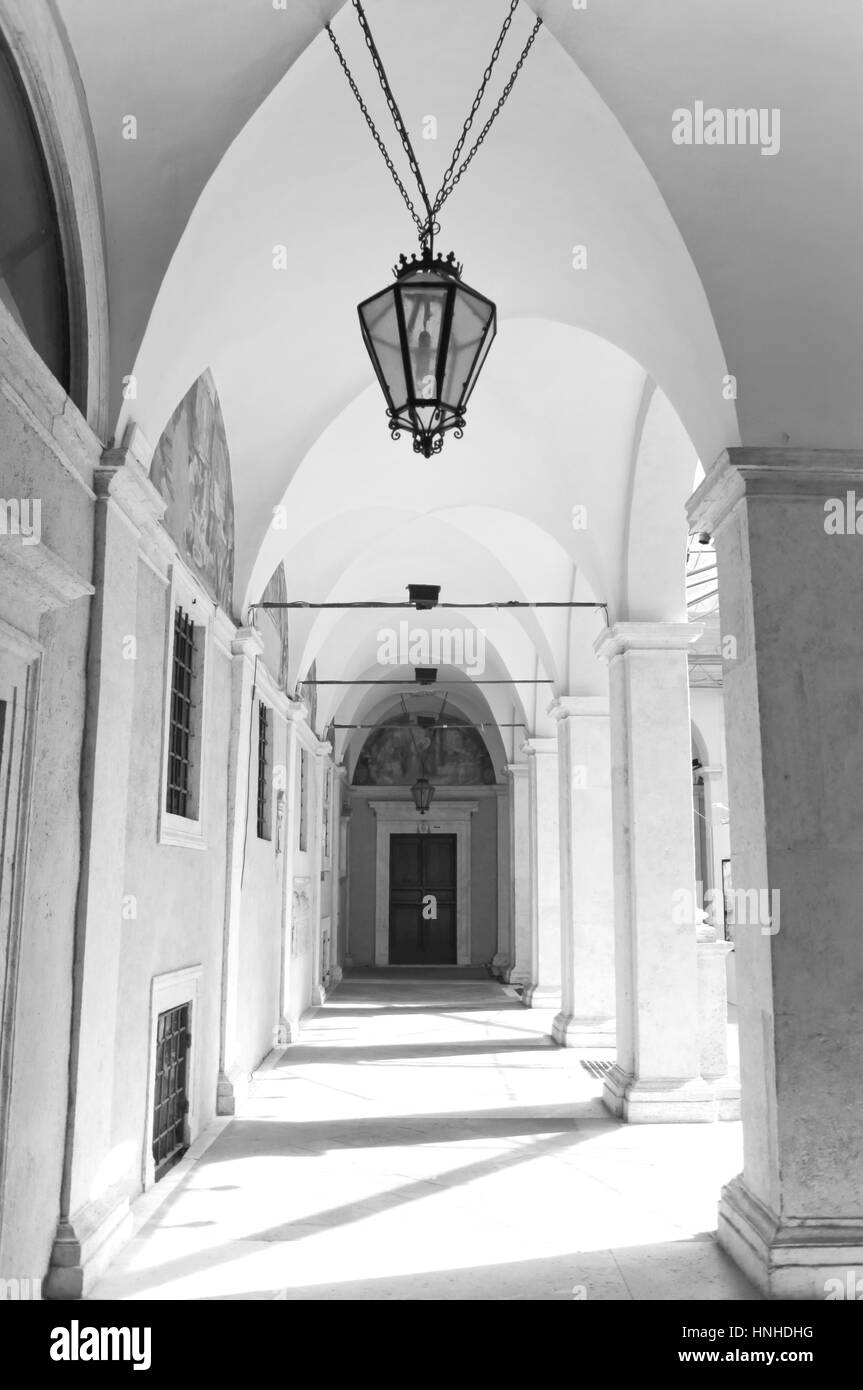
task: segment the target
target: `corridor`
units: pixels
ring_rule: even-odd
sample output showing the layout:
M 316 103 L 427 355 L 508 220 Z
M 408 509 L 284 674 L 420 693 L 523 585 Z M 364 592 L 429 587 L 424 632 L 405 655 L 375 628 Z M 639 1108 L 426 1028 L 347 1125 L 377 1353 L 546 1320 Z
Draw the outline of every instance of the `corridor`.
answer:
M 603 1054 L 556 1048 L 548 1037 L 552 1014 L 523 1007 L 516 992 L 478 971 L 368 970 L 352 971 L 324 1006 L 307 1014 L 299 1041 L 272 1054 L 256 1074 L 240 1115 L 210 1127 L 178 1166 L 138 1202 L 136 1235 L 90 1294 L 91 1299 L 736 1300 L 759 1297 L 714 1241 L 717 1190 L 741 1167 L 739 1124 L 623 1126 L 610 1119 L 600 1102 Z

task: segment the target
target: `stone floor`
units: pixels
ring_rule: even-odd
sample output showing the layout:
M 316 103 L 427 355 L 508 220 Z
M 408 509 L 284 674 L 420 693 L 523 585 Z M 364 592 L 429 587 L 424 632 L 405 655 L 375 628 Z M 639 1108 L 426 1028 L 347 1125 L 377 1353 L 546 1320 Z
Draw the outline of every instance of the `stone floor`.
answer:
M 271 1055 L 258 1073 L 240 1117 L 219 1123 L 136 1209 L 141 1228 L 90 1295 L 93 1299 L 470 1300 L 743 1300 L 758 1296 L 714 1242 L 717 1193 L 741 1165 L 740 1124 L 628 1126 L 613 1122 L 600 1104 L 602 1054 L 559 1049 L 549 1040 L 550 1014 L 523 1008 L 515 992 L 487 978 L 443 978 L 392 972 L 356 974 L 306 1020 L 299 1043 Z

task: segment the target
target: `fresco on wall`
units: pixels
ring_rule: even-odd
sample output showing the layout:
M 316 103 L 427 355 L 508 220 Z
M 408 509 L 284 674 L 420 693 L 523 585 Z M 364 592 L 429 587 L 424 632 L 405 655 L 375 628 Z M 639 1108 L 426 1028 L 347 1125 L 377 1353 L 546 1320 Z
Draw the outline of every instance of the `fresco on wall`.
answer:
M 264 615 L 273 625 L 280 639 L 280 656 L 278 676 L 278 682 L 281 689 L 286 689 L 288 677 L 289 645 L 289 614 L 287 610 L 264 610 Z M 287 602 L 287 589 L 284 566 L 280 563 L 270 579 L 262 595 L 262 602 Z
M 231 614 L 234 564 L 234 513 L 229 452 L 218 395 L 209 369 L 200 376 L 173 413 L 157 445 L 150 470 L 150 479 L 168 504 L 163 523 L 185 559 L 210 595 L 226 613 Z
M 309 711 L 309 723 L 312 729 L 316 729 L 317 707 L 317 685 L 312 683 L 317 680 L 316 661 L 314 661 L 309 669 L 307 682 L 302 684 L 299 692 L 300 696 L 307 704 Z
M 411 786 L 424 773 L 435 786 L 464 786 L 493 784 L 496 779 L 489 753 L 479 732 L 473 728 L 450 725 L 446 729 L 425 730 L 402 723 L 386 724 L 370 734 L 358 759 L 353 778 L 353 785 L 388 786 Z

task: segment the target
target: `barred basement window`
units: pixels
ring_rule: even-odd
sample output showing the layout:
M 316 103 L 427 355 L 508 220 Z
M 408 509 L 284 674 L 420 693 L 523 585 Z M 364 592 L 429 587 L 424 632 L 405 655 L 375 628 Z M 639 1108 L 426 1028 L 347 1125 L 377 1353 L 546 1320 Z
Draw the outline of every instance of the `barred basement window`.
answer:
M 300 783 L 299 806 L 299 851 L 306 851 L 308 847 L 308 778 L 307 765 L 308 755 L 306 750 L 300 750 Z
M 152 1147 L 155 1181 L 159 1181 L 172 1166 L 179 1161 L 188 1148 L 188 1063 L 191 1038 L 190 1024 L 191 1004 L 187 1002 L 159 1014 L 157 1024 Z
M 270 764 L 271 760 L 269 720 L 270 711 L 266 704 L 260 701 L 258 713 L 258 770 L 257 793 L 257 835 L 259 839 L 269 840 L 271 836 Z
M 175 613 L 167 776 L 166 807 L 168 813 L 188 818 L 192 815 L 191 803 L 193 792 L 191 769 L 193 728 L 193 704 L 192 700 L 195 654 L 195 628 L 191 617 L 179 605 Z

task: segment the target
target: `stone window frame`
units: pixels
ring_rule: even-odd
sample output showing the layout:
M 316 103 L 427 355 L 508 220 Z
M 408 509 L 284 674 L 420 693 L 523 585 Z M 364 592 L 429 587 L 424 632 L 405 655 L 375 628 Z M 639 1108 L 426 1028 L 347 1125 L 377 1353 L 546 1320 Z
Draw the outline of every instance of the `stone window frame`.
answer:
M 172 566 L 166 601 L 166 613 L 164 655 L 162 756 L 159 786 L 158 844 L 204 851 L 207 847 L 205 832 L 208 788 L 206 751 L 209 683 L 214 605 L 191 575 L 176 563 Z M 195 631 L 195 651 L 200 663 L 195 680 L 193 707 L 192 772 L 194 781 L 191 798 L 195 814 L 185 817 L 170 813 L 166 808 L 173 670 L 174 616 L 178 605 L 193 617 Z

